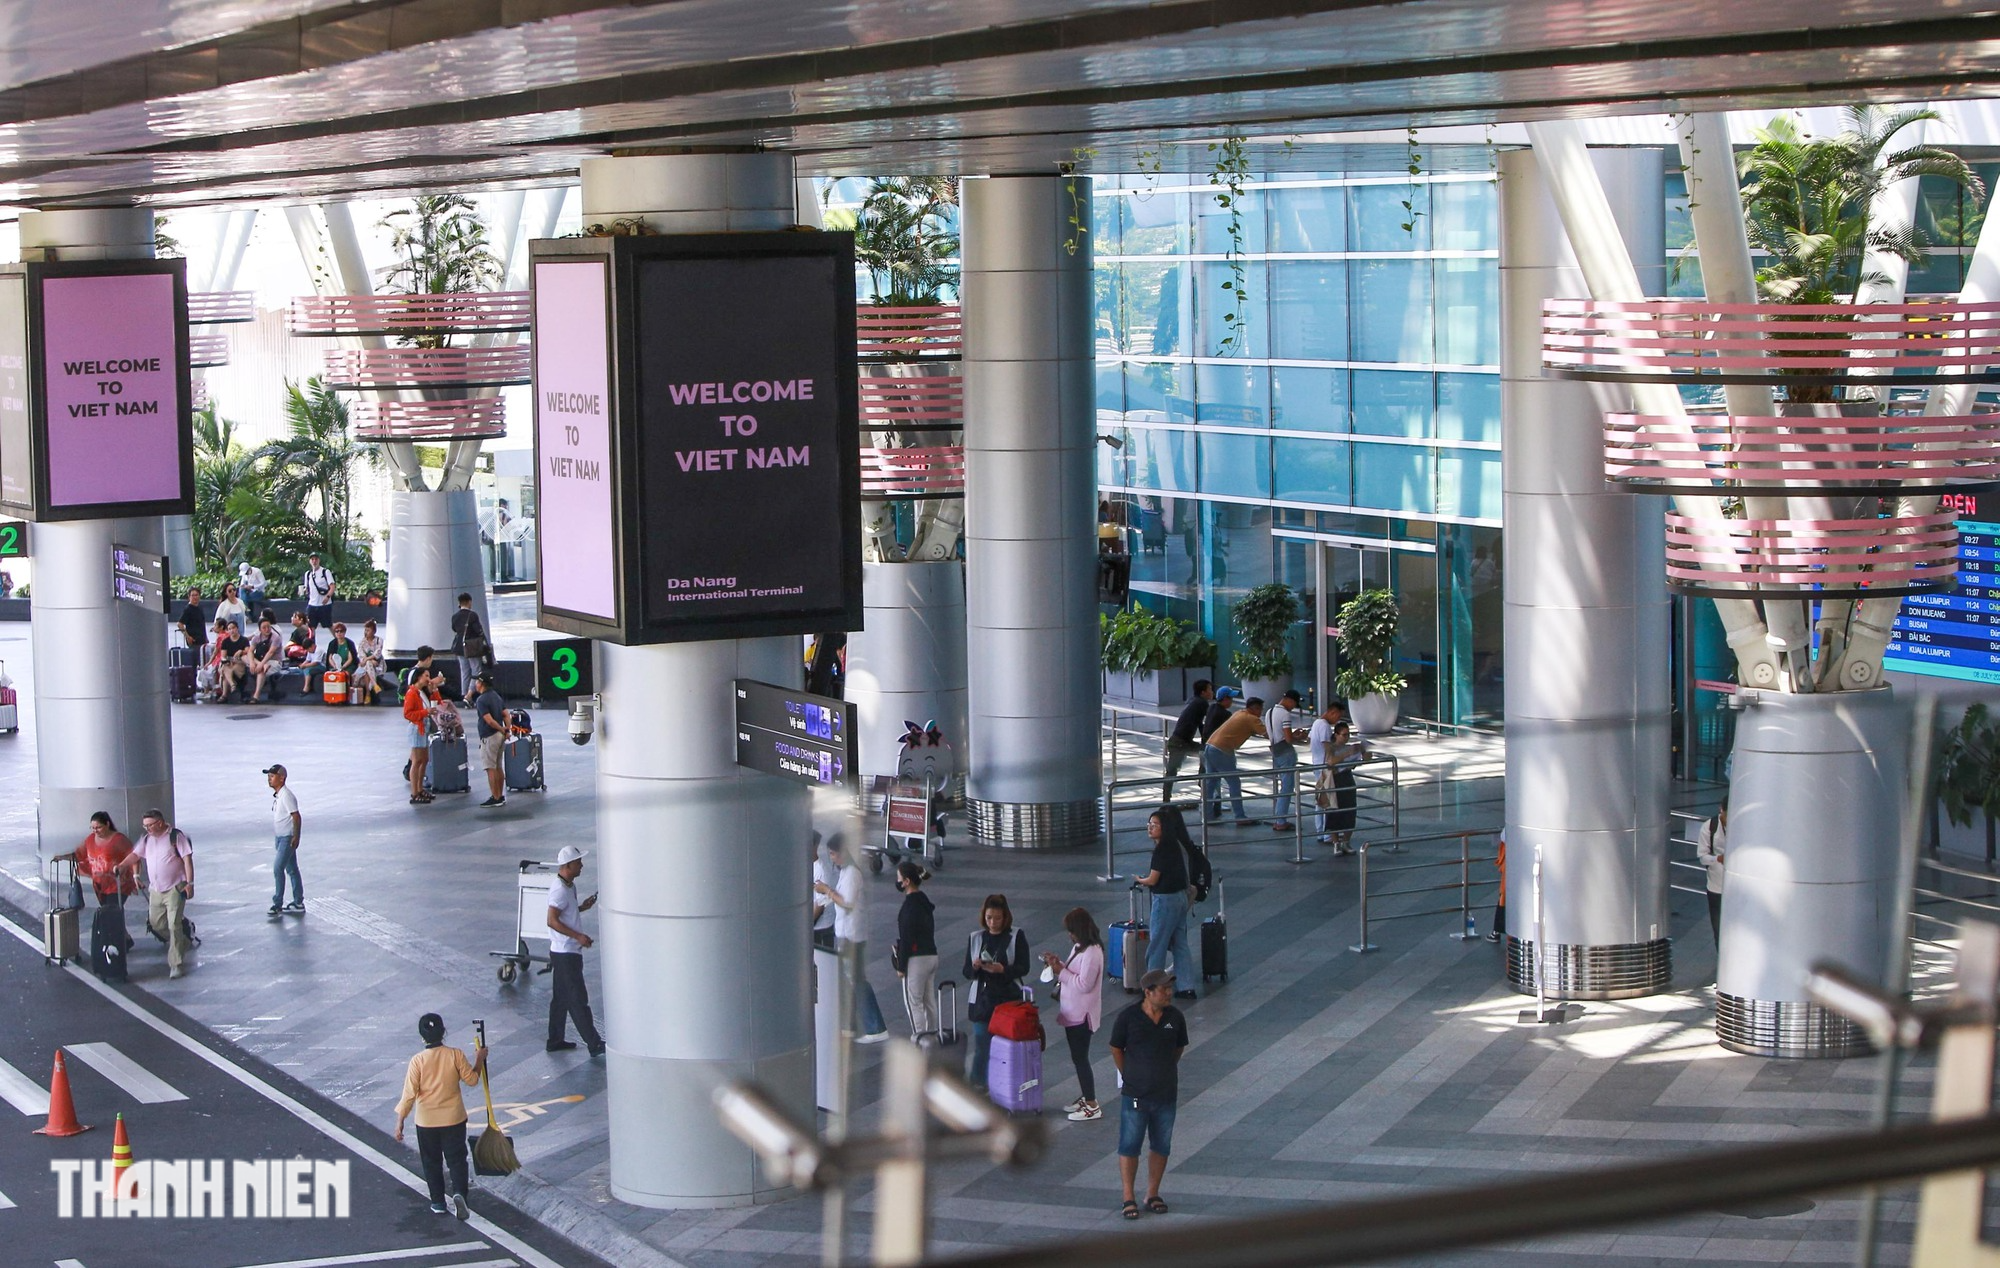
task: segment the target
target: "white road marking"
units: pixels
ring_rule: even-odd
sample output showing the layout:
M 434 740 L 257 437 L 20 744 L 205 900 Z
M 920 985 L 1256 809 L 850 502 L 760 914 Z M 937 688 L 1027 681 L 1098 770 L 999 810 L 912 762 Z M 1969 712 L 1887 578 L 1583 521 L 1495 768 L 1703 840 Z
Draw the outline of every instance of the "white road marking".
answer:
M 49 1111 L 49 1093 L 45 1088 L 3 1060 L 0 1060 L 0 1097 L 24 1115 L 46 1116 Z
M 80 1260 L 74 1259 L 63 1259 L 55 1262 L 54 1268 L 85 1268 L 85 1265 Z
M 331 1139 L 412 1192 L 428 1195 L 428 1184 L 406 1164 L 397 1161 L 189 1035 L 167 1023 L 95 978 L 85 967 L 73 963 L 66 969 L 75 979 L 135 1019 Z M 476 1212 L 468 1224 L 533 1268 L 560 1268 L 564 1266 Z M 0 917 L 0 930 L 12 935 L 39 955 L 40 937 L 7 918 Z
M 187 1100 L 185 1095 L 107 1043 L 93 1042 L 66 1046 L 65 1051 L 104 1076 L 143 1104 L 153 1104 Z
M 9 1209 L 14 1209 L 17 1205 L 3 1193 L 0 1193 L 0 1210 Z
M 483 1242 L 463 1242 L 453 1244 L 379 1252 L 273 1262 L 246 1266 L 246 1268 L 341 1268 L 348 1265 L 363 1265 L 423 1258 L 491 1249 Z M 512 1265 L 513 1259 L 483 1261 L 479 1264 L 453 1265 L 449 1268 L 483 1268 L 487 1265 Z

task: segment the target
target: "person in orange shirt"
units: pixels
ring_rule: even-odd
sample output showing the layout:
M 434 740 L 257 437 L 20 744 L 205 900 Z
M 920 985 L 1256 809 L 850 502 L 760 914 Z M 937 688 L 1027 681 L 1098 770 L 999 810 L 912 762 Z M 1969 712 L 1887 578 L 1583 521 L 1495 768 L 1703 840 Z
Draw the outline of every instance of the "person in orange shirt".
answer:
M 479 1046 L 471 1063 L 457 1047 L 444 1047 L 445 1025 L 437 1013 L 428 1013 L 419 1018 L 418 1029 L 426 1048 L 410 1060 L 401 1097 L 396 1107 L 395 1141 L 402 1143 L 406 1118 L 415 1110 L 419 1151 L 434 1214 L 454 1214 L 459 1220 L 468 1220 L 470 1212 L 465 1197 L 468 1186 L 467 1115 L 460 1087 L 478 1084 L 487 1060 L 487 1048 Z M 448 1167 L 451 1181 L 448 1209 L 445 1174 Z
M 53 859 L 73 861 L 80 876 L 89 876 L 99 905 L 122 905 L 123 901 L 136 893 L 136 874 L 129 869 L 120 875 L 119 866 L 132 852 L 131 841 L 117 829 L 108 812 L 98 811 L 90 817 L 91 831 L 75 849 Z M 123 949 L 129 951 L 134 944 L 128 933 Z
M 1487 936 L 1489 942 L 1500 943 L 1506 934 L 1507 884 L 1506 861 L 1506 843 L 1503 831 L 1497 838 L 1496 866 L 1498 873 L 1498 891 L 1492 927 Z
M 438 698 L 437 682 L 442 674 L 427 665 L 426 649 L 420 649 L 420 663 L 411 671 L 410 685 L 404 696 L 403 708 L 410 754 L 407 769 L 410 786 L 410 805 L 427 804 L 433 800 L 424 783 L 429 757 L 427 729 L 431 704 Z
M 1221 817 L 1222 788 L 1226 782 L 1237 826 L 1255 826 L 1258 821 L 1248 817 L 1244 808 L 1240 778 L 1237 773 L 1237 752 L 1251 736 L 1266 737 L 1267 731 L 1262 720 L 1264 701 L 1253 696 L 1246 701 L 1244 709 L 1228 718 L 1209 736 L 1203 752 L 1203 772 L 1215 777 L 1205 782 L 1204 816 L 1211 820 Z

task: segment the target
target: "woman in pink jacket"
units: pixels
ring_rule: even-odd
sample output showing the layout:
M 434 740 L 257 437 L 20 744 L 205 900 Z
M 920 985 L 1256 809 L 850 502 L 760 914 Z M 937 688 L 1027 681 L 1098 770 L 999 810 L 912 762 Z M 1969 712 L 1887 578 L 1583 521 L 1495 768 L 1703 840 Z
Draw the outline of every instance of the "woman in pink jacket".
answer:
M 1102 1015 L 1101 995 L 1104 964 L 1104 950 L 1100 930 L 1087 910 L 1080 907 L 1071 910 L 1062 921 L 1074 944 L 1066 959 L 1044 951 L 1042 958 L 1058 989 L 1058 1022 L 1063 1025 L 1079 1082 L 1080 1098 L 1064 1107 L 1072 1121 L 1095 1121 L 1103 1116 L 1097 1101 L 1089 1052 L 1092 1034 L 1100 1027 Z

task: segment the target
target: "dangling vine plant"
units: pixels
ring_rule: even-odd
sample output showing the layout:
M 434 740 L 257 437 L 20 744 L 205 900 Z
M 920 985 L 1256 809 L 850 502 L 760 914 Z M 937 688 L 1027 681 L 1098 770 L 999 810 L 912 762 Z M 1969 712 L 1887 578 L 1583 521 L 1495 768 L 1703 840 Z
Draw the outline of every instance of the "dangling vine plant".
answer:
M 1246 351 L 1246 330 L 1249 301 L 1246 264 L 1243 251 L 1242 200 L 1249 169 L 1244 136 L 1231 135 L 1220 142 L 1209 142 L 1208 149 L 1215 157 L 1209 183 L 1217 188 L 1216 205 L 1228 214 L 1227 230 L 1229 243 L 1226 259 L 1231 272 L 1220 288 L 1231 296 L 1233 311 L 1224 313 L 1223 322 L 1228 332 L 1218 343 L 1222 355 L 1239 355 Z

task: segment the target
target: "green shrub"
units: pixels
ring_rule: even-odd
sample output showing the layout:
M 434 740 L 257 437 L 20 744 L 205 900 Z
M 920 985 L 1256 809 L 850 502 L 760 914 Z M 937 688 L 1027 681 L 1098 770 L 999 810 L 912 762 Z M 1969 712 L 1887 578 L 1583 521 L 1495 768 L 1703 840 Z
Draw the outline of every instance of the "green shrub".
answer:
M 1407 687 L 1407 679 L 1391 667 L 1401 608 L 1392 590 L 1379 588 L 1365 590 L 1340 607 L 1335 617 L 1334 637 L 1349 663 L 1334 675 L 1334 690 L 1347 699 L 1370 695 L 1394 695 Z
M 1145 609 L 1135 608 L 1110 617 L 1100 613 L 1101 662 L 1107 670 L 1132 673 L 1149 672 L 1172 667 L 1206 667 L 1213 663 L 1217 648 L 1192 624 L 1153 614 Z
M 1294 670 L 1287 643 L 1291 629 L 1300 617 L 1300 602 L 1291 587 L 1280 582 L 1270 582 L 1253 588 L 1234 606 L 1231 619 L 1242 646 L 1230 657 L 1230 671 L 1240 681 L 1266 681 L 1283 678 Z

